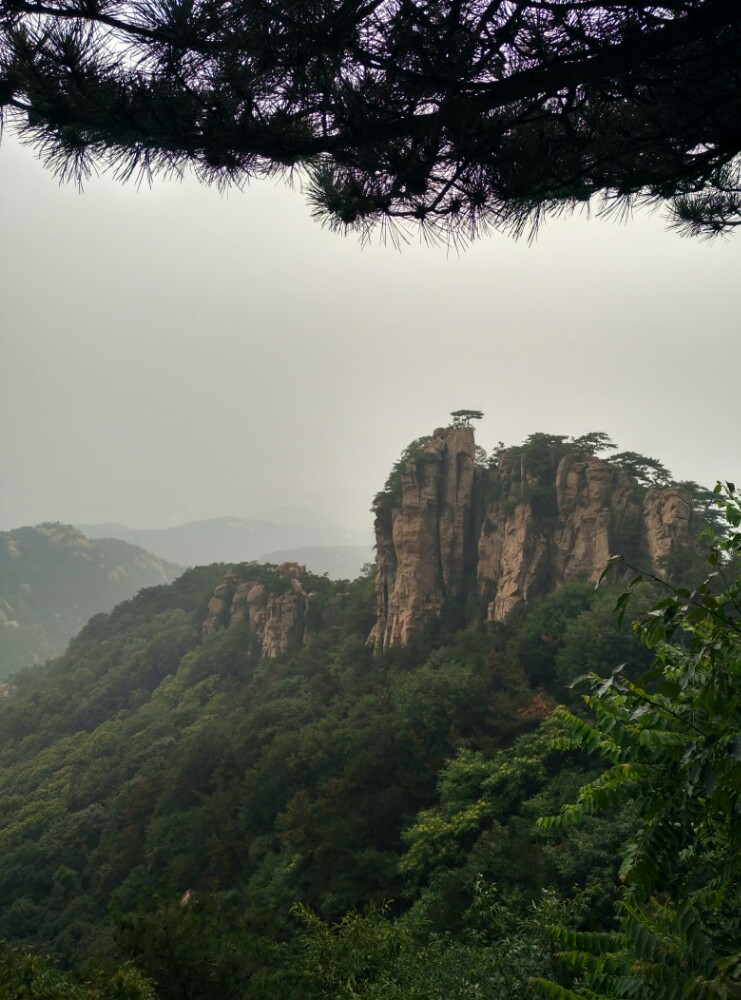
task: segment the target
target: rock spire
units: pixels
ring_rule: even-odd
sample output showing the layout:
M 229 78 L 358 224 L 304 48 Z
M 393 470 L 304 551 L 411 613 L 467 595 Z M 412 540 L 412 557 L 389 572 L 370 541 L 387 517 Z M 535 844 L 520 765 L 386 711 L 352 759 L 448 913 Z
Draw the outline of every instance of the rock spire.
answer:
M 456 425 L 436 430 L 399 463 L 386 489 L 375 501 L 377 620 L 369 639 L 379 648 L 406 644 L 414 634 L 445 613 L 453 615 L 456 624 L 475 624 L 483 620 L 503 620 L 513 609 L 580 577 L 597 581 L 611 555 L 620 552 L 659 575 L 665 571 L 666 560 L 679 550 L 694 548 L 697 529 L 690 494 L 674 485 L 646 489 L 615 464 L 564 445 L 563 440 L 536 434 L 536 444 L 502 451 L 492 466 L 477 465 L 473 428 Z

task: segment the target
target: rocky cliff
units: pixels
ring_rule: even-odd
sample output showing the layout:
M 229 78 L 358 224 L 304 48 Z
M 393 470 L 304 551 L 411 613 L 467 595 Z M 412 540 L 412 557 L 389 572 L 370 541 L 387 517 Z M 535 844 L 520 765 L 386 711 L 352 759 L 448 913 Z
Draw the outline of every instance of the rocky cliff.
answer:
M 474 433 L 471 428 L 459 427 L 436 431 L 420 454 L 402 463 L 396 490 L 379 495 L 375 504 L 377 621 L 372 634 L 373 641 L 380 647 L 406 643 L 420 625 L 439 615 L 446 603 L 463 600 L 475 583 L 478 507 Z
M 301 644 L 307 636 L 306 612 L 311 596 L 305 590 L 301 581 L 306 571 L 296 563 L 284 563 L 276 568 L 269 578 L 257 572 L 256 567 L 248 565 L 230 569 L 216 588 L 208 604 L 208 612 L 202 626 L 203 636 L 207 635 L 215 628 L 239 621 L 247 621 L 251 651 L 266 659 L 272 659 L 286 651 L 293 645 Z
M 569 450 L 560 438 L 535 435 L 529 446 L 502 451 L 491 466 L 477 465 L 474 433 L 471 427 L 456 426 L 439 429 L 396 466 L 385 491 L 375 501 L 377 621 L 370 638 L 379 649 L 408 642 L 412 635 L 445 612 L 462 624 L 475 624 L 483 620 L 501 620 L 514 608 L 579 577 L 597 581 L 611 555 L 619 553 L 657 574 L 665 572 L 666 560 L 681 549 L 692 550 L 698 529 L 689 494 L 674 485 L 646 489 L 617 465 L 580 450 Z
M 693 550 L 698 527 L 690 495 L 675 485 L 647 489 L 618 465 L 563 442 L 563 438 L 535 435 L 523 446 L 501 451 L 491 464 L 478 461 L 473 428 L 461 425 L 442 428 L 408 448 L 374 503 L 376 546 L 376 622 L 369 639 L 379 649 L 405 644 L 431 622 L 442 619 L 448 626 L 463 627 L 505 618 L 517 605 L 526 604 L 577 578 L 597 580 L 612 554 L 621 553 L 631 562 L 660 575 L 676 552 Z M 249 653 L 269 660 L 311 639 L 311 620 L 318 617 L 320 580 L 296 562 L 286 562 L 276 568 L 245 563 L 229 569 L 212 594 L 202 628 L 203 635 L 238 622 L 245 623 Z

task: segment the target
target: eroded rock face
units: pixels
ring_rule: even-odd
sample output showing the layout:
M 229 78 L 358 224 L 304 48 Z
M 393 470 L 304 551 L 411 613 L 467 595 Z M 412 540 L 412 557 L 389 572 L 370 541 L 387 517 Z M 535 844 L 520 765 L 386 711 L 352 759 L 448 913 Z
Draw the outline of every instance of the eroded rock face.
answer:
M 568 454 L 559 462 L 555 482 L 558 519 L 553 535 L 553 562 L 555 579 L 566 581 L 584 577 L 597 582 L 611 555 L 620 550 L 620 544 L 639 528 L 641 519 L 641 503 L 634 481 L 622 470 L 593 456 L 586 457 L 576 454 Z
M 238 577 L 234 570 L 230 570 L 216 587 L 213 594 L 208 603 L 207 615 L 202 625 L 202 634 L 207 636 L 215 627 L 228 625 L 231 618 L 233 600 L 239 584 Z
M 502 497 L 488 506 L 479 539 L 477 580 L 480 595 L 492 595 L 486 606 L 485 617 L 489 620 L 503 620 L 514 607 L 551 591 L 561 584 L 581 577 L 597 582 L 611 555 L 620 550 L 623 541 L 640 529 L 642 510 L 635 484 L 625 472 L 597 458 L 574 453 L 562 457 L 555 470 L 549 508 L 539 514 L 532 503 L 521 502 L 510 511 L 512 493 L 528 496 L 528 487 L 539 485 L 543 494 L 543 483 L 537 484 L 529 477 L 526 469 L 514 469 L 505 456 L 500 463 L 500 485 L 507 484 Z
M 690 499 L 685 491 L 677 487 L 671 486 L 661 489 L 651 490 L 646 494 L 643 505 L 643 518 L 645 526 L 648 550 L 654 571 L 660 574 L 664 571 L 665 561 L 679 550 L 691 548 L 697 533 L 697 529 Z
M 398 495 L 381 495 L 375 503 L 375 526 L 377 550 L 377 597 L 378 619 L 371 640 L 381 647 L 406 643 L 412 634 L 440 612 L 445 601 L 463 596 L 475 570 L 475 442 L 472 428 L 461 427 L 436 430 L 420 455 L 407 461 L 401 471 L 401 487 Z
M 495 470 L 475 467 L 474 430 L 462 426 L 436 430 L 421 454 L 402 466 L 400 487 L 392 494 L 380 494 L 375 504 L 377 621 L 369 640 L 379 648 L 405 643 L 441 613 L 448 601 L 455 600 L 469 622 L 504 619 L 515 607 L 551 592 L 564 583 L 580 578 L 597 581 L 611 556 L 618 553 L 659 575 L 667 558 L 680 549 L 692 549 L 696 532 L 689 494 L 674 486 L 650 489 L 646 494 L 625 471 L 595 456 L 577 452 L 570 453 L 530 468 L 521 450 L 501 453 Z
M 304 568 L 294 563 L 285 563 L 275 569 L 275 579 L 270 587 L 249 577 L 249 568 L 229 570 L 215 589 L 208 605 L 208 612 L 202 626 L 202 633 L 205 637 L 215 628 L 229 626 L 232 622 L 245 620 L 249 622 L 251 650 L 258 652 L 262 658 L 271 659 L 288 650 L 290 646 L 303 643 L 305 635 L 305 612 L 310 595 L 305 591 L 301 581 L 305 572 Z
M 633 564 L 661 576 L 674 553 L 693 549 L 697 531 L 690 496 L 676 485 L 644 491 L 632 477 L 615 465 L 583 452 L 563 453 L 563 448 L 502 451 L 494 468 L 476 466 L 474 432 L 470 427 L 455 426 L 436 430 L 392 475 L 388 488 L 375 499 L 377 621 L 368 640 L 378 648 L 403 645 L 443 614 L 449 623 L 474 625 L 486 620 L 503 620 L 516 606 L 528 603 L 575 579 L 598 580 L 611 556 L 620 552 Z M 249 650 L 269 660 L 311 639 L 308 623 L 316 618 L 315 610 L 306 616 L 315 594 L 307 593 L 305 568 L 291 562 L 277 567 L 271 576 L 249 564 L 229 570 L 213 592 L 202 628 L 204 634 L 239 621 L 248 622 Z
M 479 593 L 491 597 L 487 602 L 486 617 L 491 620 L 501 620 L 518 604 L 533 598 L 543 591 L 542 578 L 548 574 L 549 541 L 537 529 L 531 508 L 526 504 L 517 504 L 511 514 L 501 514 L 496 510 L 490 511 L 483 525 L 479 539 L 477 577 Z

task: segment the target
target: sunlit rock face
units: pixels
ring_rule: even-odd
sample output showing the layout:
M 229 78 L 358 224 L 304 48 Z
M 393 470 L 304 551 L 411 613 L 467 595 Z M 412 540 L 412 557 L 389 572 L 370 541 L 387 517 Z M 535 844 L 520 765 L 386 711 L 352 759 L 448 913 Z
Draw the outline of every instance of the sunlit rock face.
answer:
M 502 620 L 514 609 L 581 577 L 597 582 L 611 556 L 620 553 L 660 576 L 667 558 L 680 549 L 692 549 L 697 532 L 689 494 L 675 486 L 644 490 L 627 472 L 595 456 L 574 451 L 533 468 L 519 450 L 503 451 L 492 469 L 476 465 L 473 428 L 456 426 L 437 430 L 418 453 L 404 462 L 392 489 L 378 495 L 375 502 L 377 621 L 369 639 L 378 649 L 404 644 L 452 606 L 457 620 L 473 626 L 483 620 Z

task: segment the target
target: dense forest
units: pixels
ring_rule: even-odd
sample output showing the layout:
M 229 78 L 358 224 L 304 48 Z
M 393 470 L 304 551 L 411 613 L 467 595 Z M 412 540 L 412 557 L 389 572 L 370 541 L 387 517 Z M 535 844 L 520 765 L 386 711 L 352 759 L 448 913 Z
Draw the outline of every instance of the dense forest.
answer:
M 578 579 L 498 620 L 463 629 L 443 617 L 404 646 L 374 651 L 366 641 L 375 620 L 374 570 L 351 582 L 310 576 L 310 639 L 267 661 L 251 643 L 247 620 L 203 628 L 225 565 L 189 569 L 173 584 L 146 589 L 108 614 L 93 617 L 61 658 L 13 676 L 13 694 L 0 703 L 0 938 L 0 993 L 40 1000 L 270 1000 L 274 998 L 404 998 L 733 997 L 741 995 L 738 862 L 741 773 L 738 557 L 741 553 L 741 509 L 730 484 L 714 495 L 715 534 L 705 539 L 709 566 L 693 558 L 694 586 L 635 571 L 595 584 Z M 273 566 L 246 568 L 269 594 L 287 585 Z

